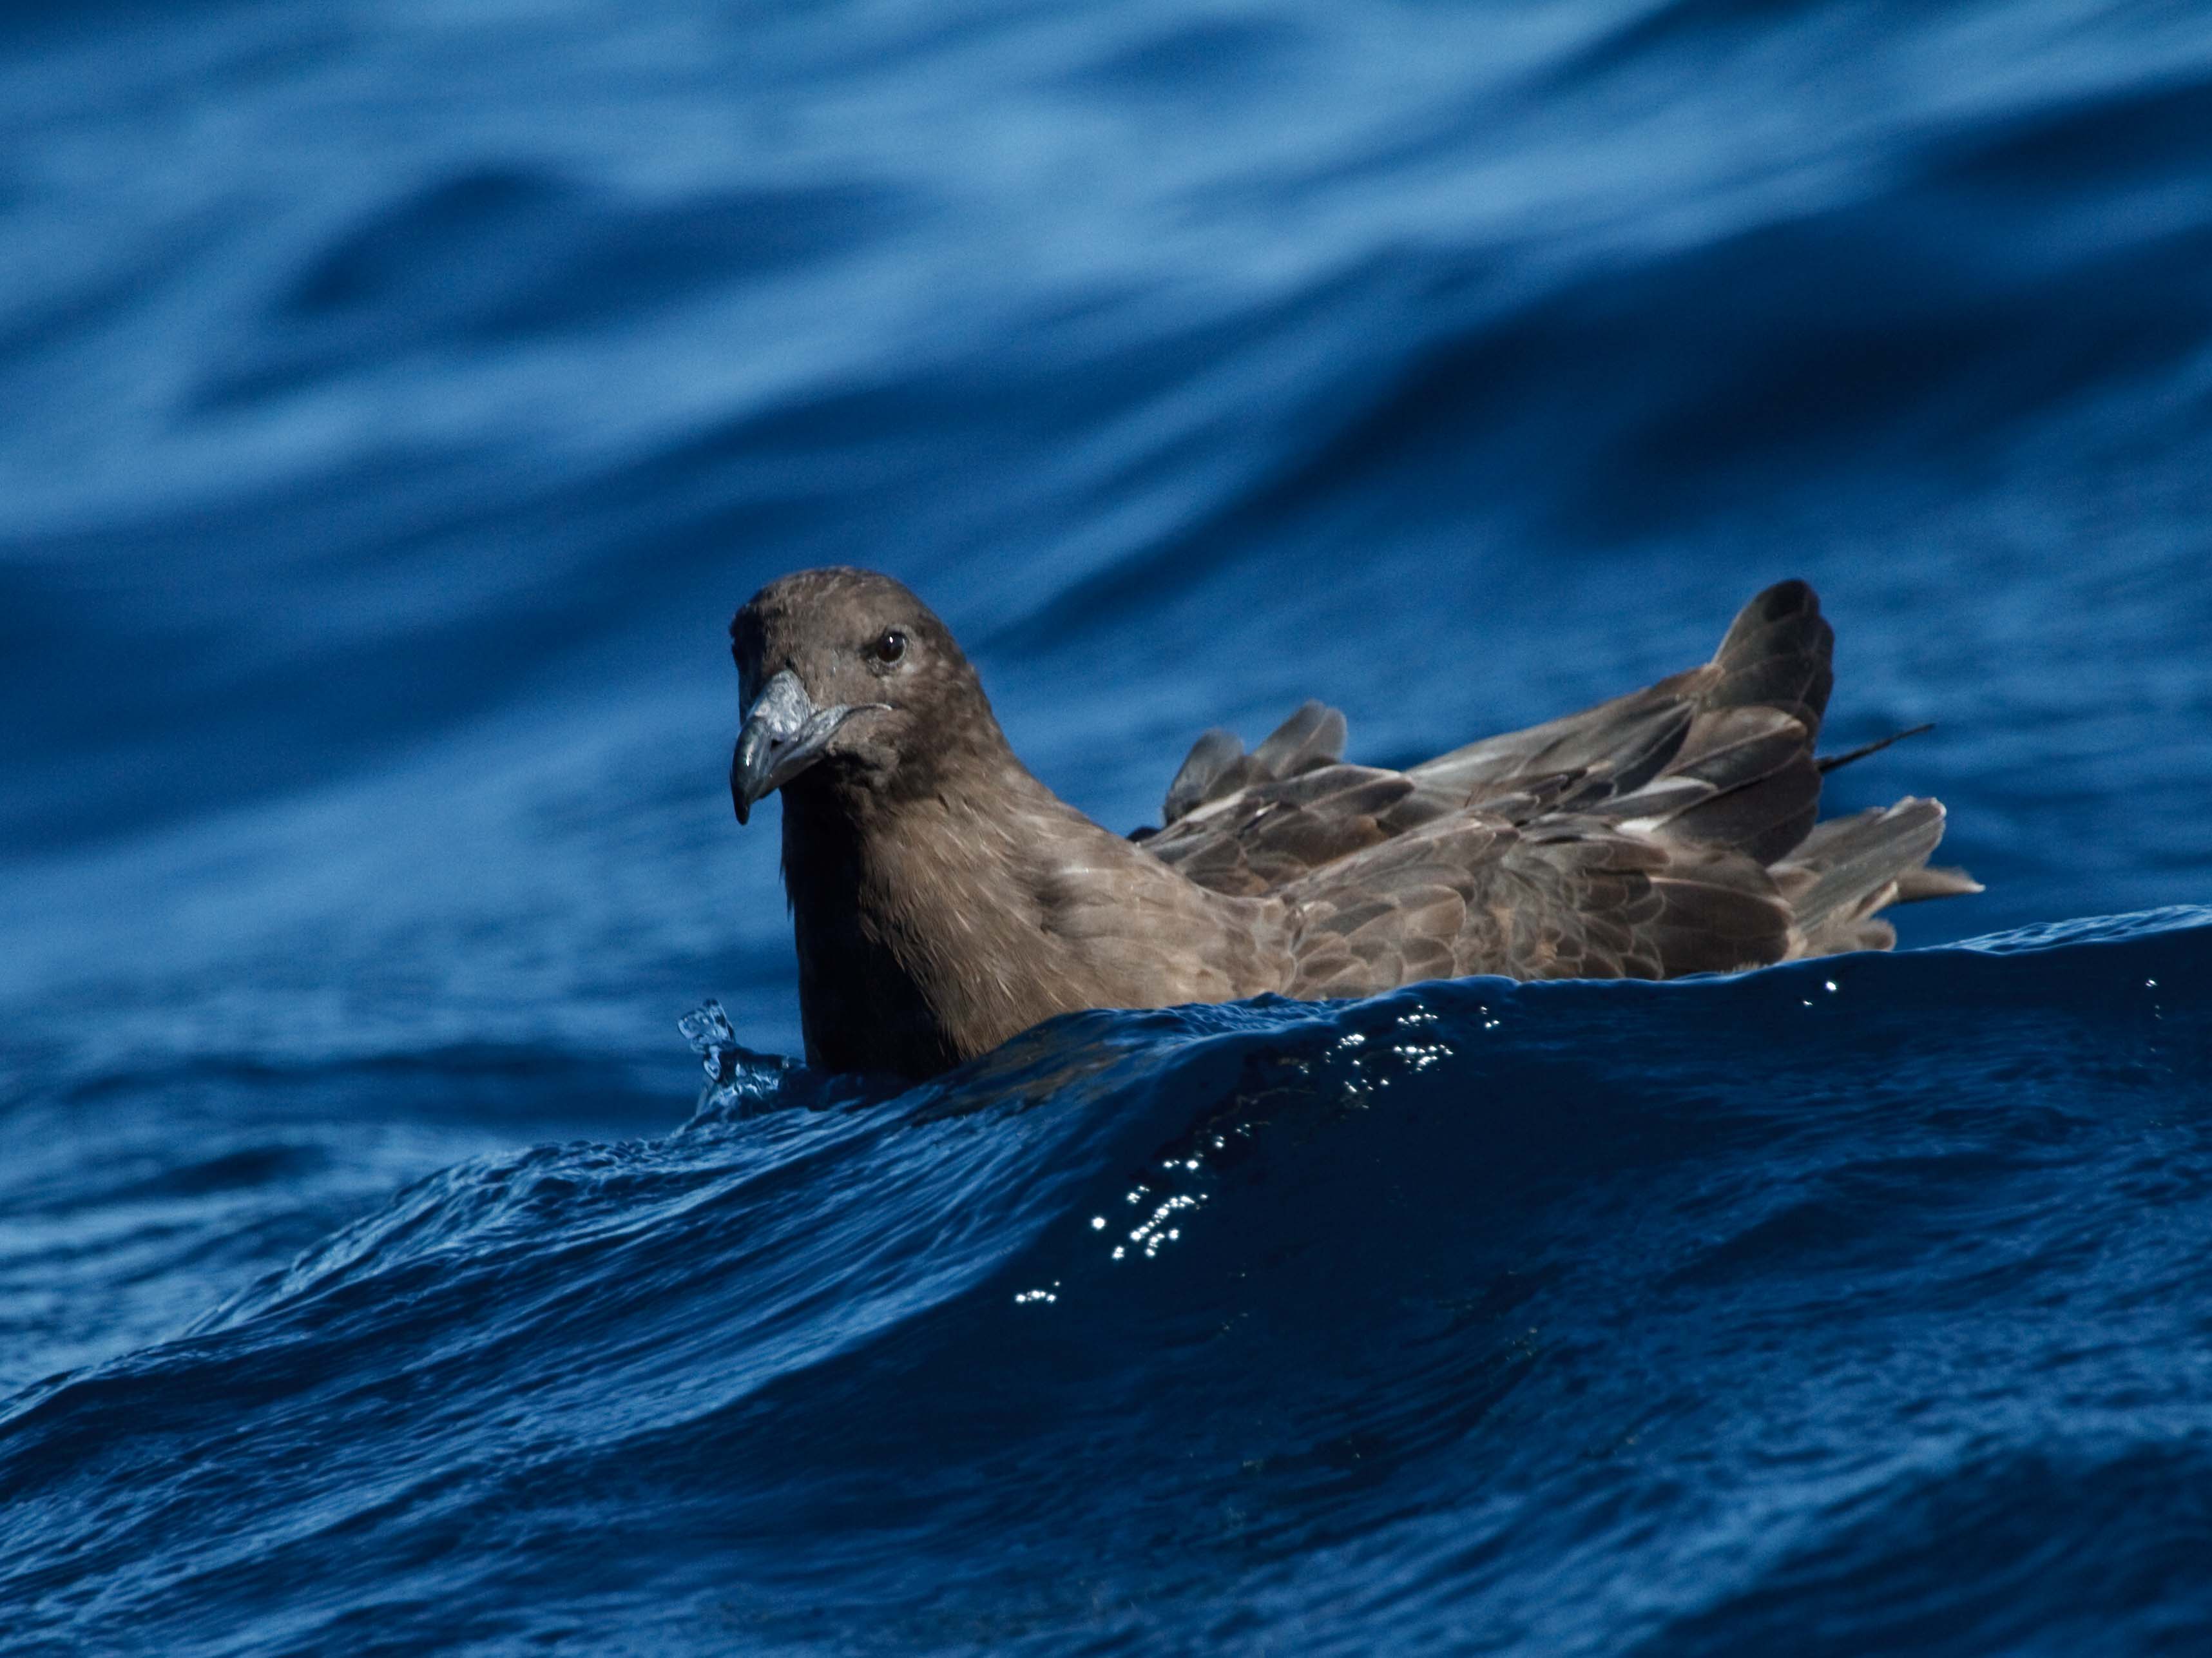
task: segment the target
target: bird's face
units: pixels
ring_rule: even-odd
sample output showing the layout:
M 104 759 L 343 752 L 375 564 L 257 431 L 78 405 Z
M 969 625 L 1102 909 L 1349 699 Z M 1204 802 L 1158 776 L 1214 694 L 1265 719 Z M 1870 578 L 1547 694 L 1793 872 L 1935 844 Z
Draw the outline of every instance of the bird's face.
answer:
M 764 586 L 739 610 L 730 629 L 744 713 L 731 772 L 732 800 L 740 823 L 761 799 L 817 768 L 887 794 L 896 790 L 915 755 L 933 749 L 921 734 L 942 739 L 941 727 L 988 711 L 968 663 L 943 623 L 904 586 L 889 577 L 857 569 L 830 568 L 799 572 Z

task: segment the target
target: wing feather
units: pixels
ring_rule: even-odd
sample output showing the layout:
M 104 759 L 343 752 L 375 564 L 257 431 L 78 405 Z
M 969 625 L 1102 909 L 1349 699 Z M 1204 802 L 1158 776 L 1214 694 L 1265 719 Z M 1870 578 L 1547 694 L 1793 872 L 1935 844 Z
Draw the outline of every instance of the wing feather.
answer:
M 1869 918 L 1886 903 L 1974 889 L 1964 875 L 1923 867 L 1941 829 L 1941 807 L 1921 801 L 1816 828 L 1821 771 L 1813 752 L 1832 684 L 1832 633 L 1810 587 L 1793 580 L 1768 588 L 1743 608 L 1710 662 L 1578 714 L 1468 744 L 1401 772 L 1344 763 L 1342 714 L 1310 701 L 1249 754 L 1226 732 L 1202 736 L 1176 775 L 1150 850 L 1196 884 L 1232 896 L 1279 897 L 1290 913 L 1293 996 L 1357 995 L 1442 974 L 1503 973 L 1522 978 L 1672 975 L 1759 966 L 1791 955 L 1886 943 L 1886 926 Z

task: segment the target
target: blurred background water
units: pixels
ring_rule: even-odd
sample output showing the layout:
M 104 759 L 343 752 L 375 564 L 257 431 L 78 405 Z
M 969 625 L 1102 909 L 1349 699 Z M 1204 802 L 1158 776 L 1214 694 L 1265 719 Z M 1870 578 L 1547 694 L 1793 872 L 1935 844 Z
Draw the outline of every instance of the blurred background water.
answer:
M 2212 896 L 2212 11 L 2196 3 L 1626 0 L 719 5 L 672 1 L 113 4 L 0 9 L 0 1387 L 27 1389 L 0 1418 L 0 1649 L 295 1652 L 562 1643 L 584 1650 L 2197 1650 L 2209 1626 L 2204 934 L 2193 911 L 2022 942 L 1718 987 L 1425 990 L 1362 1009 L 1088 1017 L 969 1078 L 869 1111 L 703 1111 L 677 1017 L 712 995 L 752 1049 L 798 1048 L 774 815 L 738 831 L 722 782 L 737 708 L 723 624 L 760 581 L 805 563 L 866 562 L 911 581 L 969 644 L 1016 747 L 1061 794 L 1117 829 L 1148 820 L 1189 738 L 1214 722 L 1256 736 L 1308 694 L 1346 709 L 1354 757 L 1397 762 L 1583 705 L 1704 658 L 1741 600 L 1785 574 L 1813 580 L 1839 631 L 1833 746 L 1931 720 L 1936 731 L 1832 779 L 1838 809 L 1934 793 L 1986 896 L 1901 914 L 1908 945 Z M 1155 1153 L 1204 1143 L 1206 1168 L 1152 1233 Z M 739 1068 L 750 1106 L 823 1104 L 820 1080 Z M 1153 1275 L 1115 1278 L 1097 1230 Z

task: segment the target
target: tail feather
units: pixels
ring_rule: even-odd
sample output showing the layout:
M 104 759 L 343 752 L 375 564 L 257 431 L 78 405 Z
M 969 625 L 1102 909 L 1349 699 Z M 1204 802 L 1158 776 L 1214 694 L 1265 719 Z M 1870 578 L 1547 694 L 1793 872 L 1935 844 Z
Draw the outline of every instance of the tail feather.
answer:
M 1887 749 L 1899 742 L 1929 732 L 1934 729 L 1933 723 L 1923 723 L 1861 745 L 1843 754 L 1821 757 L 1817 762 L 1819 771 L 1823 774 L 1854 763 Z
M 1896 896 L 1890 902 L 1899 904 L 1949 896 L 1969 896 L 1984 891 L 1984 886 L 1962 868 L 1955 866 L 1925 866 L 1905 871 L 1898 878 Z
M 1814 957 L 1853 950 L 1888 948 L 1894 941 L 1894 930 L 1875 916 L 1893 902 L 1980 890 L 1961 871 L 1925 868 L 1925 861 L 1941 841 L 1946 819 L 1942 805 L 1931 799 L 1908 798 L 1888 808 L 1875 808 L 1818 824 L 1790 857 L 1771 872 L 1793 911 L 1791 957 Z

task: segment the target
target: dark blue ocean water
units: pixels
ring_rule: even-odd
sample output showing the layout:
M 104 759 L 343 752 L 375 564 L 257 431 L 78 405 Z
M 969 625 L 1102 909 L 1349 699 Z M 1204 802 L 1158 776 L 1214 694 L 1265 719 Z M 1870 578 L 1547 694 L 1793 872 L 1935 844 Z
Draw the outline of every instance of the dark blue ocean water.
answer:
M 2212 1651 L 2212 7 L 2147 0 L 1474 0 L 715 4 L 600 0 L 106 3 L 0 11 L 0 1652 L 1980 1654 Z M 1784 575 L 1812 579 L 1839 630 L 1834 747 L 1930 720 L 1936 730 L 1831 779 L 1838 809 L 1934 793 L 1986 895 L 1902 914 L 1907 951 L 1680 985 L 1431 985 L 1362 1004 L 1082 1015 L 903 1097 L 726 1052 L 709 1093 L 677 1021 L 711 997 L 758 1057 L 798 1048 L 774 808 L 740 832 L 722 785 L 737 702 L 722 627 L 762 580 L 833 559 L 884 567 L 916 585 L 971 647 L 1016 746 L 1062 794 L 1117 828 L 1146 821 L 1190 737 L 1218 721 L 1255 738 L 1308 694 L 1347 710 L 1353 756 L 1395 762 L 1572 708 L 1704 658 L 1741 600 Z

